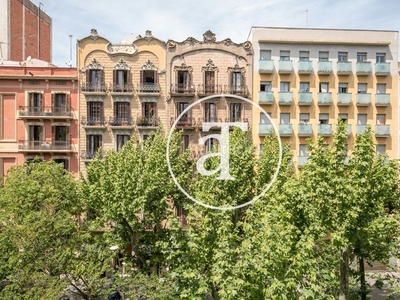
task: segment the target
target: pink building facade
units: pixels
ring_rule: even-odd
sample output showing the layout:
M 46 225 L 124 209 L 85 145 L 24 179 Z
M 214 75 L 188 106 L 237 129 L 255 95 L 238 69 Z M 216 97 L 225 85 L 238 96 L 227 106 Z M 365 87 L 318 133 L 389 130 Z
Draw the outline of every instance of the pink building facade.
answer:
M 58 68 L 39 60 L 31 60 L 26 67 L 17 62 L 7 61 L 0 68 L 0 176 L 5 176 L 10 168 L 15 165 L 22 165 L 24 161 L 38 157 L 43 160 L 53 160 L 64 165 L 64 167 L 78 177 L 78 117 L 77 94 L 78 80 L 76 68 Z

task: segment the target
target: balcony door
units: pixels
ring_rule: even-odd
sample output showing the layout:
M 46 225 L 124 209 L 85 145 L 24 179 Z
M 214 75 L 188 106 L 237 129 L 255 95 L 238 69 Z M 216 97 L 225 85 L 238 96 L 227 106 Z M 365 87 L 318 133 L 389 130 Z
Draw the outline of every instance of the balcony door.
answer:
M 37 125 L 30 125 L 29 128 L 29 141 L 42 141 L 43 139 L 43 126 Z
M 215 91 L 215 72 L 213 71 L 205 71 L 205 80 L 204 78 L 205 86 L 205 92 L 208 93 L 214 93 Z

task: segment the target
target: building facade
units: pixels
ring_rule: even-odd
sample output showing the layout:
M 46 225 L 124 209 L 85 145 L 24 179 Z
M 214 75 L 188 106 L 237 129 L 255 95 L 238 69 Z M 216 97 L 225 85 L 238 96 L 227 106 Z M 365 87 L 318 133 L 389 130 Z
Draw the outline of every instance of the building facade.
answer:
M 5 61 L 0 68 L 0 176 L 5 176 L 9 168 L 15 165 L 21 165 L 24 161 L 38 157 L 43 160 L 51 159 L 64 165 L 64 167 L 78 177 L 78 158 L 77 154 L 78 136 L 77 92 L 78 88 L 78 77 L 76 68 L 56 68 L 45 62 L 33 59 L 28 67 L 21 66 L 19 62 Z
M 398 32 L 392 31 L 276 28 L 252 27 L 249 36 L 254 48 L 253 86 L 254 100 L 267 112 L 277 126 L 282 142 L 290 142 L 297 166 L 301 168 L 307 161 L 307 139 L 323 135 L 328 145 L 331 141 L 339 119 L 347 123 L 348 141 L 348 149 L 350 155 L 357 135 L 370 126 L 374 133 L 377 153 L 387 153 L 390 158 L 398 158 Z M 261 145 L 265 136 L 273 132 L 273 127 L 268 117 L 259 111 L 253 111 L 253 137 L 255 145 Z
M 80 148 L 80 170 L 84 173 L 86 169 L 86 164 L 91 161 L 100 147 L 104 153 L 112 149 L 118 151 L 131 138 L 142 140 L 146 139 L 151 131 L 157 129 L 161 123 L 165 127 L 167 123 L 165 94 L 166 90 L 165 61 L 165 42 L 153 37 L 151 31 L 146 31 L 145 36 L 131 37 L 118 44 L 113 44 L 99 35 L 93 28 L 90 35 L 78 41 L 77 46 L 77 59 L 80 83 L 79 104 L 80 128 L 79 132 Z
M 252 115 L 252 105 L 238 97 L 251 99 L 252 69 L 252 47 L 250 42 L 237 44 L 228 39 L 217 41 L 216 36 L 213 32 L 208 31 L 203 34 L 203 41 L 190 37 L 181 43 L 173 40 L 168 40 L 166 45 L 167 77 L 167 114 L 169 123 L 168 129 L 175 123 L 175 128 L 183 130 L 182 142 L 184 149 L 190 146 L 194 156 L 198 157 L 218 144 L 217 140 L 213 138 L 206 139 L 199 143 L 199 139 L 203 138 L 211 133 L 222 130 L 219 126 L 212 127 L 210 132 L 204 129 L 204 122 L 234 122 L 247 123 L 250 131 Z
M 51 62 L 51 47 L 52 19 L 38 7 L 28 0 L 0 0 L 0 61 L 12 60 L 13 61 L 18 61 L 22 63 L 27 63 L 32 57 L 44 61 Z

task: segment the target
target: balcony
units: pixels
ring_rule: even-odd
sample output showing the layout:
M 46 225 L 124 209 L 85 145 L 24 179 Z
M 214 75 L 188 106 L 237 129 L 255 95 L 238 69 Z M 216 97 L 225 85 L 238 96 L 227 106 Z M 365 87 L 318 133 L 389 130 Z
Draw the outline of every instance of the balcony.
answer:
M 70 152 L 71 150 L 71 145 L 70 141 L 57 141 L 51 140 L 53 141 L 37 140 L 32 141 L 28 140 L 21 140 L 19 141 L 18 142 L 18 147 L 19 151 L 24 152 Z
M 181 117 L 178 121 L 176 125 L 176 128 L 179 129 L 193 129 L 196 125 L 196 119 L 194 118 L 185 117 Z M 171 117 L 170 125 L 172 126 L 176 119 L 175 119 Z
M 378 137 L 389 137 L 390 135 L 390 125 L 376 125 L 375 128 L 375 136 Z
M 319 94 L 318 92 L 318 105 L 323 106 L 328 106 L 332 104 L 332 94 L 330 93 L 324 93 L 320 92 Z
M 245 97 L 249 96 L 249 91 L 247 86 L 246 85 L 242 85 L 240 86 L 224 86 L 223 89 L 223 93 L 225 93 L 242 96 Z
M 293 66 L 292 61 L 288 60 L 280 60 L 278 63 L 278 73 L 281 74 L 291 74 L 293 71 Z
M 137 92 L 139 95 L 142 94 L 150 94 L 155 95 L 153 94 L 158 94 L 162 91 L 161 90 L 160 84 L 156 83 L 142 83 L 137 85 Z
M 310 124 L 299 124 L 298 127 L 298 136 L 301 137 L 308 137 L 312 135 L 312 125 Z
M 337 65 L 337 74 L 340 75 L 348 75 L 352 74 L 352 63 L 350 62 L 338 62 Z
M 259 136 L 265 136 L 270 134 L 274 132 L 274 129 L 272 124 L 259 124 Z
M 154 116 L 148 117 L 150 116 L 142 116 L 138 118 L 137 119 L 136 124 L 139 129 L 152 129 L 156 128 L 160 125 L 160 121 L 158 117 Z
M 318 64 L 318 74 L 321 75 L 328 75 L 332 74 L 333 71 L 332 66 L 332 62 L 330 61 L 319 61 Z
M 358 93 L 356 96 L 356 102 L 357 106 L 369 106 L 371 103 L 371 94 L 369 93 Z
M 87 117 L 82 117 L 81 120 L 81 124 L 83 128 L 88 129 L 92 128 L 93 129 L 105 129 L 105 121 L 104 117 L 91 117 L 85 118 Z
M 123 84 L 110 84 L 109 83 L 108 88 L 111 94 L 129 94 L 133 93 L 134 89 L 132 84 L 130 83 L 127 83 Z
M 261 74 L 270 74 L 274 73 L 275 70 L 274 65 L 274 61 L 270 60 L 260 60 L 259 63 L 259 71 L 257 71 Z
M 278 125 L 279 135 L 282 136 L 292 136 L 292 124 L 280 124 Z
M 390 63 L 376 63 L 375 68 L 375 75 L 378 76 L 389 76 L 390 74 Z
M 308 92 L 299 92 L 298 95 L 298 104 L 301 105 L 308 106 L 312 104 L 312 93 Z
M 368 127 L 370 127 L 369 125 L 365 124 L 357 124 L 356 127 L 356 134 L 362 134 L 366 131 Z
M 126 129 L 131 129 L 133 126 L 133 119 L 130 117 L 110 117 L 108 122 L 110 127 L 113 129 L 119 129 L 117 128 Z
M 297 164 L 298 168 L 300 168 L 304 167 L 304 166 L 307 162 L 309 158 L 309 156 L 298 156 L 297 159 Z
M 84 150 L 80 152 L 80 157 L 83 162 L 89 162 L 95 158 L 97 154 L 98 151 L 92 150 Z M 103 152 L 100 152 L 100 157 L 103 157 Z
M 368 75 L 372 74 L 372 70 L 371 63 L 369 62 L 357 62 L 356 67 L 356 74 L 362 76 L 368 76 Z
M 338 93 L 337 96 L 337 105 L 340 106 L 350 106 L 352 103 L 352 94 L 348 93 Z
M 279 92 L 278 104 L 279 103 L 281 105 L 291 105 L 293 101 L 293 99 L 292 92 Z
M 274 96 L 273 92 L 259 91 L 259 104 L 269 105 L 273 104 L 274 100 Z
M 330 124 L 318 124 L 318 135 L 329 136 L 333 135 L 332 134 L 332 125 Z
M 197 89 L 199 97 L 200 96 L 204 96 L 216 94 L 222 94 L 222 85 L 207 85 L 201 84 L 199 86 L 198 84 L 198 89 Z
M 88 82 L 86 83 L 82 83 L 81 86 L 81 92 L 84 94 L 101 95 L 105 95 L 107 90 L 107 86 L 104 82 L 100 83 L 94 83 Z
M 312 74 L 313 72 L 313 68 L 312 61 L 299 61 L 298 64 L 298 74 L 305 75 Z
M 19 118 L 28 119 L 46 118 L 49 119 L 67 119 L 71 118 L 71 109 L 68 107 L 58 107 L 52 106 L 48 107 L 44 106 L 37 107 L 33 106 L 20 106 L 18 112 Z
M 389 106 L 390 104 L 390 94 L 384 94 L 380 93 L 375 95 L 375 105 L 378 106 Z
M 170 92 L 172 96 L 177 96 L 175 97 L 184 96 L 194 96 L 195 92 L 195 85 L 190 83 L 185 84 L 181 83 L 176 83 L 178 84 L 171 84 L 171 88 Z

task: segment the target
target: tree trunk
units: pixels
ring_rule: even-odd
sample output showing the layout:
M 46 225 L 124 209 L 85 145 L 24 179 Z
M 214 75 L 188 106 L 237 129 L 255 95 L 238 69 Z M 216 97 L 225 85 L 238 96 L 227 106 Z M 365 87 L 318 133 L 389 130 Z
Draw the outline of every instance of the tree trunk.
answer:
M 359 259 L 359 263 L 360 281 L 360 288 L 361 300 L 367 300 L 367 289 L 365 277 L 364 261 L 363 257 L 360 256 Z
M 349 298 L 349 255 L 347 246 L 341 249 L 340 258 L 340 289 L 339 300 L 348 300 Z

